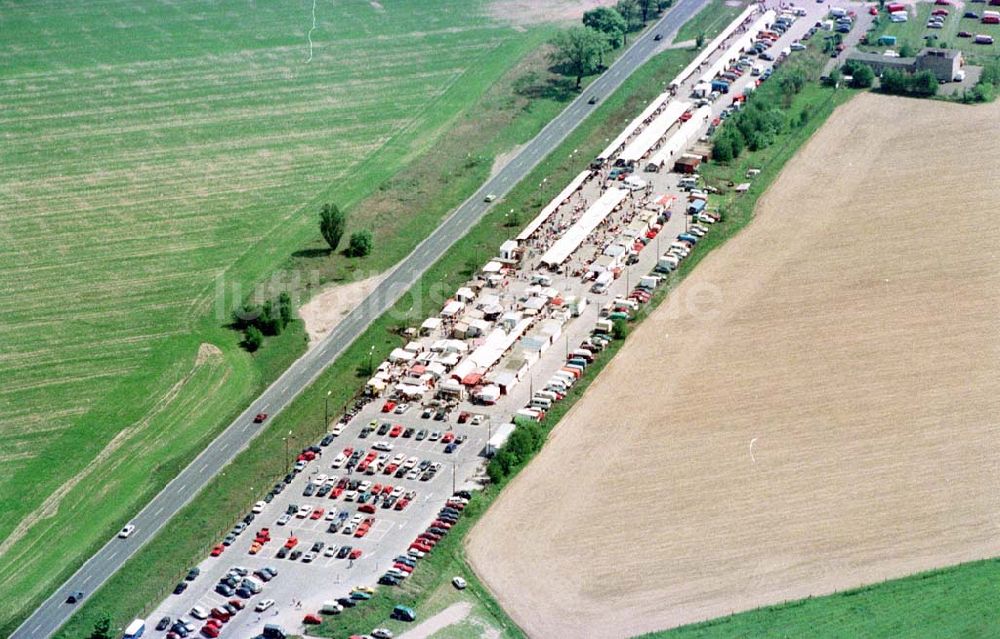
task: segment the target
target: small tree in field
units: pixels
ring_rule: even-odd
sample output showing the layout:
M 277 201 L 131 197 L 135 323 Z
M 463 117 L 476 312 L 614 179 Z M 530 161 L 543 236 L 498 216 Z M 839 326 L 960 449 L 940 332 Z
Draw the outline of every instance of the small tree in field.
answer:
M 320 213 L 320 230 L 323 237 L 330 247 L 330 251 L 334 251 L 340 243 L 346 223 L 346 216 L 339 208 L 336 204 L 324 204 Z
M 612 335 L 614 339 L 621 340 L 628 336 L 628 323 L 623 319 L 615 319 L 612 325 Z
M 261 331 L 255 326 L 249 326 L 246 330 L 243 344 L 247 351 L 254 352 L 258 350 L 263 343 L 264 337 Z
M 92 632 L 89 637 L 89 639 L 113 639 L 113 635 L 111 631 L 111 621 L 110 617 L 107 613 L 103 613 L 101 617 L 97 621 Z
M 362 230 L 352 234 L 349 242 L 348 251 L 349 256 L 354 257 L 364 257 L 371 253 L 373 246 L 373 237 L 371 232 L 367 230 Z

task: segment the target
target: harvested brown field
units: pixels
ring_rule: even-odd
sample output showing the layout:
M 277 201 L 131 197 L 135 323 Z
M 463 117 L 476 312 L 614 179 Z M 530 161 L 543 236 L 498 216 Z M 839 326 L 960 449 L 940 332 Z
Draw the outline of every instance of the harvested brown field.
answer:
M 509 486 L 469 537 L 469 556 L 477 571 L 505 608 L 532 637 L 625 637 L 773 603 L 831 592 L 1000 553 L 1000 341 L 999 196 L 994 185 L 1000 138 L 989 134 L 1000 120 L 1000 104 L 972 107 L 863 94 L 842 107 L 789 164 L 759 204 L 756 219 L 742 233 L 704 260 L 668 301 L 702 297 L 701 313 L 667 302 L 644 323 L 553 433 L 542 452 Z

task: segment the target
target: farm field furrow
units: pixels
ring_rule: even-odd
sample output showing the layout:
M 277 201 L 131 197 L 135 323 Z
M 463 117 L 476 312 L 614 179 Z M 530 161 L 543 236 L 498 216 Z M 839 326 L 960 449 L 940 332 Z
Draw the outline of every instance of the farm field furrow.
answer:
M 754 221 L 739 235 L 707 256 L 640 327 L 553 432 L 544 448 L 504 491 L 469 537 L 469 556 L 478 573 L 510 615 L 532 636 L 626 637 L 1000 554 L 995 532 L 1000 490 L 1000 331 L 995 320 L 1000 301 L 1000 274 L 989 257 L 1000 250 L 1000 230 L 993 217 L 1000 204 L 991 180 L 1000 139 L 982 135 L 982 124 L 999 121 L 1000 105 L 966 106 L 862 94 L 840 108 L 791 161 L 759 203 Z
M 215 300 L 217 280 L 224 282 L 228 305 L 315 235 L 317 204 L 332 200 L 349 207 L 435 141 L 500 76 L 544 39 L 547 28 L 515 28 L 485 18 L 485 0 L 417 0 L 318 4 L 310 53 L 311 2 L 242 5 L 159 1 L 105 0 L 81 5 L 45 1 L 5 6 L 0 54 L 0 176 L 0 377 L 0 461 L 0 594 L 9 604 L 0 617 L 0 633 L 22 606 L 40 594 L 128 512 L 131 505 L 176 470 L 176 462 L 198 449 L 261 381 L 263 365 L 238 348 L 238 335 L 224 328 L 229 311 Z M 207 364 L 198 353 L 206 342 L 222 351 Z M 100 494 L 119 494 L 119 500 L 100 500 Z

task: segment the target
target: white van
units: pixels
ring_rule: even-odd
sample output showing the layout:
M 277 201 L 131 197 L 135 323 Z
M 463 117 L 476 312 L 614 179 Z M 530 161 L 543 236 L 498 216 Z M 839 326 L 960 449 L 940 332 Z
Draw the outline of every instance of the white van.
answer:
M 335 601 L 327 601 L 322 604 L 320 611 L 323 614 L 338 614 L 343 611 L 343 607 Z
M 697 178 L 692 176 L 685 176 L 680 179 L 679 184 L 679 188 L 686 190 L 695 188 L 697 185 Z
M 546 410 L 550 409 L 553 401 L 537 396 L 533 397 L 529 405 L 530 407 L 539 409 Z
M 550 391 L 545 390 L 535 391 L 535 397 L 543 398 L 548 400 L 551 402 L 557 401 L 558 398 L 556 394 Z

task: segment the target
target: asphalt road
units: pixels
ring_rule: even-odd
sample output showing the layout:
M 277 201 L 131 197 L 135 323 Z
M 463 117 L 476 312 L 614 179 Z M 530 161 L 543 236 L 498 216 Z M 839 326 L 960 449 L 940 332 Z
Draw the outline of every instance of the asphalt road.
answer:
M 671 40 L 676 30 L 707 4 L 707 0 L 680 0 L 656 25 L 635 41 L 613 64 L 554 119 L 505 166 L 447 218 L 403 260 L 392 271 L 361 304 L 342 320 L 318 346 L 299 359 L 133 518 L 136 529 L 127 540 L 112 539 L 65 582 L 11 635 L 12 639 L 45 639 L 54 634 L 79 606 L 64 603 L 69 593 L 79 590 L 87 597 L 102 585 L 146 543 L 267 425 L 251 423 L 255 414 L 262 412 L 277 415 L 382 314 L 410 288 L 436 260 L 481 219 L 491 205 L 484 202 L 487 193 L 502 198 L 577 127 L 596 106 L 587 104 L 591 96 L 603 98 L 611 94 L 639 67 Z M 653 41 L 656 33 L 664 34 L 661 42 Z

